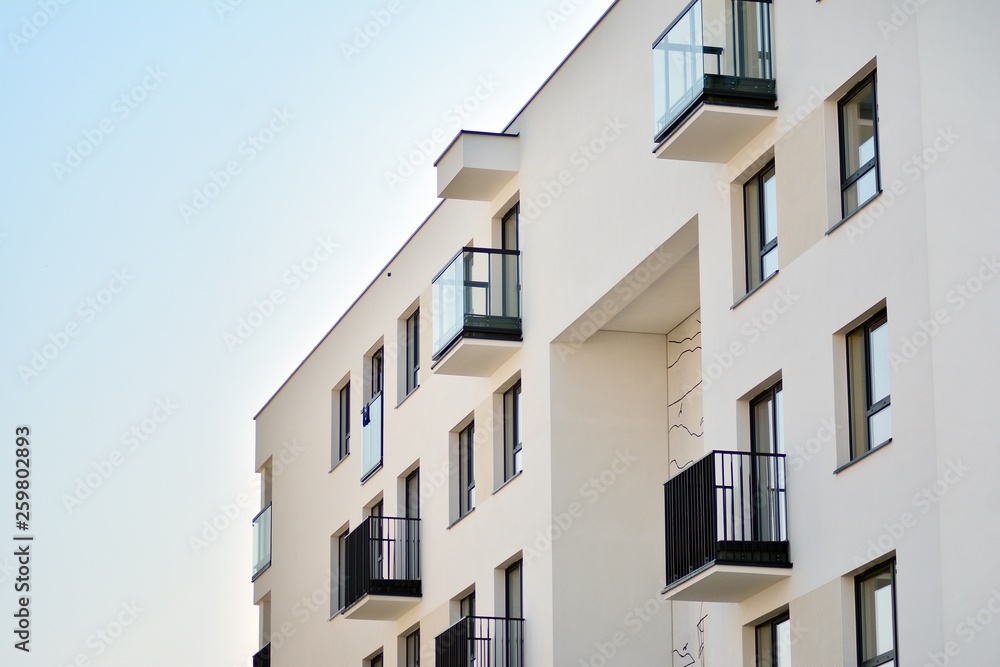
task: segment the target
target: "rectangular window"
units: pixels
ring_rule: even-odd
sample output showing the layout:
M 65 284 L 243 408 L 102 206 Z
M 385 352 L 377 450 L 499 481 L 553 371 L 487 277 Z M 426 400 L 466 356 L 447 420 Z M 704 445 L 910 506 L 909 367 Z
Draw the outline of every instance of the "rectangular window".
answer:
M 504 481 L 507 481 L 523 470 L 522 453 L 522 421 L 521 398 L 521 384 L 519 380 L 512 388 L 505 392 L 503 400 L 504 408 Z
M 459 469 L 458 481 L 459 485 L 458 493 L 459 501 L 459 517 L 466 516 L 475 506 L 474 432 L 474 423 L 471 423 L 459 433 L 458 465 Z
M 854 459 L 891 440 L 890 371 L 888 341 L 887 312 L 883 310 L 847 335 L 848 366 L 851 436 L 851 457 Z
M 331 538 L 332 564 L 331 562 L 332 586 L 335 590 L 335 595 L 331 595 L 331 616 L 345 608 L 346 604 L 346 540 L 348 531 L 344 529 L 342 533 Z
M 756 667 L 791 667 L 791 629 L 789 615 L 786 613 L 756 627 Z
M 405 640 L 405 667 L 420 667 L 420 631 L 417 630 L 407 636 Z
M 419 344 L 419 322 L 420 312 L 418 308 L 406 321 L 406 395 L 408 395 L 419 386 L 420 363 Z
M 476 615 L 476 602 L 475 593 L 474 591 L 460 600 L 459 604 L 460 610 L 460 618 L 473 617 Z
M 896 652 L 895 560 L 891 560 L 859 576 L 856 581 L 857 627 L 859 659 L 859 667 L 895 667 L 897 661 Z
M 383 383 L 384 361 L 383 348 L 379 348 L 367 359 L 366 378 L 367 383 L 366 402 L 362 410 L 362 483 L 381 468 L 383 455 Z
M 337 456 L 336 461 L 342 461 L 350 452 L 350 381 L 338 391 L 337 448 Z
M 845 219 L 875 196 L 880 190 L 880 179 L 878 163 L 878 111 L 876 93 L 876 76 L 874 72 L 849 92 L 839 104 L 840 149 L 842 194 L 842 214 Z
M 752 291 L 778 270 L 778 232 L 777 221 L 775 165 L 773 161 L 744 185 L 745 234 L 747 278 L 747 292 Z
M 753 399 L 750 403 L 751 449 L 755 455 L 751 469 L 752 487 L 753 539 L 759 541 L 787 541 L 787 516 L 785 474 L 782 456 L 785 452 L 783 436 L 783 399 L 782 386 L 780 382 Z
M 383 654 L 379 654 L 371 659 L 370 663 L 370 667 L 383 667 Z
M 523 618 L 523 592 L 522 569 L 522 561 L 518 560 L 507 568 L 505 572 L 505 617 L 511 619 L 518 619 Z
M 372 399 L 381 394 L 383 390 L 384 364 L 384 353 L 383 348 L 379 348 L 372 355 L 369 360 L 369 375 L 370 379 L 369 394 L 369 399 Z

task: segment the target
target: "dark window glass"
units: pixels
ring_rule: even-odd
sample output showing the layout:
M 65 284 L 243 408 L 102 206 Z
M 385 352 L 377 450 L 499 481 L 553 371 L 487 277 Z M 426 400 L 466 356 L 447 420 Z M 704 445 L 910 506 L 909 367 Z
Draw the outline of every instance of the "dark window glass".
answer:
M 756 667 L 791 667 L 791 628 L 790 619 L 787 613 L 760 625 L 756 629 Z
M 849 216 L 877 194 L 881 188 L 878 164 L 878 114 L 875 73 L 872 73 L 846 96 L 839 104 L 842 196 L 842 212 L 844 217 Z
M 523 467 L 522 454 L 522 423 L 521 396 L 521 384 L 519 380 L 513 387 L 504 394 L 504 446 L 505 450 L 504 463 L 504 480 L 506 481 L 522 471 Z
M 418 308 L 406 321 L 406 393 L 407 395 L 419 386 L 420 361 L 419 352 L 419 320 L 420 312 Z
M 890 363 L 889 359 L 887 316 L 886 311 L 882 311 L 847 335 L 852 460 L 891 439 Z
M 350 381 L 344 387 L 339 390 L 338 421 L 338 460 L 343 460 L 350 452 Z
M 464 516 L 475 507 L 474 430 L 474 423 L 459 432 L 459 487 L 458 491 L 459 499 L 459 517 Z
M 747 290 L 753 290 L 778 270 L 778 230 L 777 221 L 775 168 L 772 162 L 744 185 L 745 234 L 746 246 Z
M 859 659 L 859 667 L 896 667 L 896 657 L 895 560 L 893 560 L 858 577 L 856 581 L 857 624 Z

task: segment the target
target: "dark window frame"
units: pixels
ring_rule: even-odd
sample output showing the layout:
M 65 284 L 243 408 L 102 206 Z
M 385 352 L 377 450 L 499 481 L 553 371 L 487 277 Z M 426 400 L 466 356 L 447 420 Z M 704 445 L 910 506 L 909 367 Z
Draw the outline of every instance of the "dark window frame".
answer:
M 459 614 L 460 618 L 473 617 L 476 615 L 476 594 L 474 590 L 459 600 Z
M 420 632 L 419 628 L 405 636 L 404 640 L 405 652 L 404 658 L 406 667 L 420 667 Z
M 419 378 L 420 372 L 420 321 L 420 311 L 419 307 L 405 320 L 406 341 L 405 354 L 406 364 L 405 395 L 407 396 L 417 389 L 420 384 Z
M 523 606 L 524 602 L 523 583 L 523 560 L 519 559 L 505 568 L 504 577 L 504 616 L 507 618 L 523 618 Z M 517 575 L 517 592 L 516 599 L 519 612 L 516 616 L 511 616 L 514 598 L 511 583 L 512 575 L 516 571 Z
M 369 667 L 384 667 L 384 653 L 380 653 L 372 658 L 369 663 Z
M 842 97 L 838 104 L 838 134 L 840 163 L 839 168 L 841 187 L 841 211 L 842 219 L 846 219 L 871 201 L 881 192 L 879 124 L 877 81 L 876 71 L 872 71 Z M 873 109 L 873 130 L 874 146 L 873 157 L 851 174 L 846 174 L 847 164 L 847 149 L 844 131 L 845 127 L 844 108 L 862 90 L 868 85 L 872 85 Z M 873 170 L 875 174 L 875 193 L 867 200 L 858 202 L 855 208 L 848 210 L 846 200 L 847 190 Z
M 338 396 L 338 457 L 337 462 L 343 461 L 350 453 L 351 422 L 350 415 L 350 396 L 351 384 L 349 380 L 344 386 L 339 389 Z
M 523 445 L 521 429 L 522 412 L 521 397 L 521 380 L 519 380 L 503 394 L 504 466 L 504 483 L 523 471 Z
M 883 308 L 847 334 L 849 409 L 850 452 L 852 461 L 858 459 L 892 440 L 891 429 L 888 440 L 873 444 L 871 436 L 871 417 L 891 406 L 891 391 L 883 398 L 876 401 L 872 401 L 871 390 L 872 365 L 871 332 L 884 324 L 888 326 L 887 309 Z M 864 375 L 863 381 L 864 387 L 864 414 L 859 414 L 859 397 L 855 395 L 856 390 L 854 374 L 858 365 L 863 365 Z M 863 349 L 863 360 L 853 359 L 851 340 L 856 336 L 860 336 Z M 864 443 L 859 443 L 857 438 L 858 424 L 859 420 L 863 420 Z
M 778 235 L 776 230 L 774 239 L 766 241 L 766 217 L 764 184 L 772 178 L 776 179 L 775 161 L 772 159 L 759 171 L 743 185 L 744 213 L 744 244 L 746 288 L 747 293 L 752 292 L 778 271 L 777 267 L 768 275 L 763 275 L 764 258 L 773 251 L 778 251 Z M 751 218 L 748 214 L 752 207 L 756 214 L 756 223 L 751 230 Z M 751 189 L 756 189 L 756 194 L 752 197 L 757 201 L 751 202 Z
M 790 615 L 788 610 L 764 622 L 757 625 L 754 632 L 755 638 L 755 663 L 756 667 L 778 667 L 777 659 L 778 657 L 778 647 L 777 643 L 778 639 L 777 627 L 783 623 L 790 622 Z M 762 629 L 766 629 L 770 644 L 768 648 L 767 663 L 763 663 L 761 654 L 760 637 Z
M 898 654 L 897 592 L 896 559 L 892 558 L 873 567 L 858 575 L 855 579 L 855 607 L 857 642 L 857 654 L 859 667 L 876 667 L 892 661 L 894 665 L 899 665 Z M 891 587 L 893 649 L 870 659 L 864 660 L 864 630 L 861 611 L 862 599 L 862 587 L 863 583 L 886 572 L 890 575 Z
M 458 473 L 459 519 L 465 516 L 475 509 L 475 456 L 474 452 L 475 446 L 475 429 L 474 422 L 470 422 L 467 426 L 458 432 Z

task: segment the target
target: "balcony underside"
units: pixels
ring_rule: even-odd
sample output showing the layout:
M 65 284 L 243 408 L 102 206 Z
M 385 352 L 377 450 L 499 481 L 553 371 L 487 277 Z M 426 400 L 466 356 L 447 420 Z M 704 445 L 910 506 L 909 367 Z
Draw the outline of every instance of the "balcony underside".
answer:
M 790 575 L 789 542 L 760 542 L 724 541 L 718 543 L 718 555 L 716 560 L 670 583 L 663 591 L 668 600 L 739 603 L 755 595 Z
M 659 143 L 654 153 L 658 158 L 717 163 L 726 163 L 777 117 L 775 83 L 769 80 L 713 75 L 705 75 L 705 86 L 701 93 L 687 104 L 655 139 Z
M 522 347 L 521 318 L 497 317 L 486 317 L 470 315 L 466 317 L 464 329 L 437 356 L 433 369 L 435 373 L 464 376 L 488 377 L 517 352 Z
M 372 580 L 369 592 L 343 612 L 344 616 L 351 619 L 366 620 L 396 620 L 419 603 L 421 594 L 421 580 Z

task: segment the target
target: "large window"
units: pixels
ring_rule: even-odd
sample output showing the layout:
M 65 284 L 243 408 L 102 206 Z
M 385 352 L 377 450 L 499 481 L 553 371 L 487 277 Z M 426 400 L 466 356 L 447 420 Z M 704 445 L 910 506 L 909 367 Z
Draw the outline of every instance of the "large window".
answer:
M 852 460 L 889 441 L 891 437 L 890 372 L 888 338 L 887 313 L 883 310 L 847 335 L 851 438 L 851 456 Z
M 419 629 L 406 636 L 405 641 L 405 667 L 420 667 L 420 632 Z
M 474 451 L 474 423 L 470 424 L 459 432 L 458 465 L 459 470 L 458 479 L 459 517 L 466 516 L 475 506 L 475 474 Z
M 787 512 L 783 461 L 781 457 L 785 452 L 783 436 L 783 401 L 782 386 L 780 382 L 753 399 L 750 404 L 751 450 L 755 455 L 751 473 L 752 479 L 753 539 L 760 541 L 786 541 Z
M 366 402 L 362 410 L 362 481 L 366 480 L 382 467 L 383 447 L 383 391 L 384 359 L 383 348 L 379 348 L 367 359 L 366 378 Z
M 507 481 L 523 470 L 522 452 L 522 422 L 521 395 L 521 382 L 519 381 L 510 389 L 504 393 L 503 401 L 504 411 L 503 417 L 504 437 L 504 481 Z
M 334 463 L 341 461 L 350 453 L 350 394 L 351 386 L 349 382 L 336 392 L 336 409 L 337 413 L 336 424 L 336 446 L 335 450 Z
M 773 161 L 744 185 L 745 236 L 747 277 L 747 292 L 751 291 L 778 270 L 778 239 L 775 166 Z
M 859 659 L 859 667 L 896 667 L 896 614 L 895 591 L 895 561 L 891 560 L 861 575 L 856 579 L 857 628 Z
M 420 363 L 419 342 L 419 324 L 420 312 L 418 308 L 406 321 L 406 365 L 405 392 L 407 396 L 419 386 Z
M 789 615 L 786 613 L 756 627 L 756 667 L 791 667 L 791 627 Z
M 880 179 L 878 163 L 878 113 L 876 93 L 876 77 L 874 72 L 849 92 L 839 104 L 839 114 L 842 202 L 842 213 L 845 218 L 856 211 L 880 191 Z

